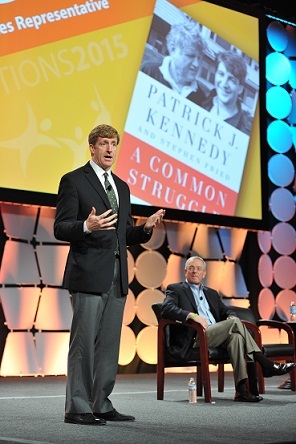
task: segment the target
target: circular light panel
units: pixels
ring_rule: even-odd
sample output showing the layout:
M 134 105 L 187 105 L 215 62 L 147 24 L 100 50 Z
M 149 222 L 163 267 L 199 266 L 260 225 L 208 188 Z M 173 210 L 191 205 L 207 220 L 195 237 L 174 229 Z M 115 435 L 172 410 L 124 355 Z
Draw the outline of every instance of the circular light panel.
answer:
M 292 161 L 288 157 L 283 154 L 276 154 L 270 158 L 268 164 L 268 175 L 270 180 L 276 185 L 280 187 L 285 187 L 289 185 L 293 181 L 295 172 L 294 167 Z
M 268 89 L 266 95 L 266 108 L 269 114 L 273 117 L 277 119 L 284 119 L 288 117 L 292 109 L 292 101 L 290 96 L 288 92 L 283 88 L 279 86 L 275 86 Z
M 274 85 L 283 85 L 289 81 L 291 70 L 291 65 L 289 59 L 284 55 L 278 52 L 274 52 L 269 54 L 266 58 L 266 79 Z
M 292 193 L 288 190 L 284 188 L 279 188 L 272 192 L 270 199 L 270 209 L 273 215 L 277 220 L 285 222 L 290 220 L 294 217 L 295 211 L 295 202 Z
M 267 38 L 270 45 L 274 50 L 279 51 L 284 51 L 286 48 L 288 44 L 288 36 L 286 31 L 284 27 L 281 22 L 276 21 L 272 21 L 268 26 L 266 31 L 267 35 Z
M 267 139 L 268 143 L 273 150 L 279 153 L 285 153 L 289 151 L 293 144 L 293 134 L 289 125 L 285 122 L 281 120 L 273 120 L 269 125 L 267 129 Z

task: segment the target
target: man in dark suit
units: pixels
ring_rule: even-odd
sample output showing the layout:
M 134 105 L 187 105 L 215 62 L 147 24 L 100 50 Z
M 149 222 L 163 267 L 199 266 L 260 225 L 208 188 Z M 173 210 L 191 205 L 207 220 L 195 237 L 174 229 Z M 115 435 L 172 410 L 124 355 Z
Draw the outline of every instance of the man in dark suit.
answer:
M 262 400 L 262 396 L 252 395 L 247 388 L 247 375 L 246 355 L 250 359 L 258 362 L 261 366 L 265 377 L 280 375 L 290 372 L 296 365 L 295 363 L 283 364 L 274 363 L 265 357 L 242 322 L 236 316 L 235 312 L 229 309 L 222 301 L 217 291 L 204 286 L 201 282 L 206 274 L 206 262 L 200 257 L 194 256 L 187 260 L 185 266 L 185 282 L 177 283 L 168 285 L 166 292 L 166 297 L 162 305 L 162 317 L 184 323 L 189 319 L 201 324 L 206 330 L 207 343 L 209 347 L 225 347 L 228 351 L 231 363 L 233 367 L 236 392 L 233 401 L 248 402 L 258 402 Z M 170 333 L 170 352 L 177 358 L 186 358 L 191 352 L 197 340 L 194 329 L 176 327 L 172 326 Z
M 123 314 L 128 287 L 127 246 L 148 242 L 154 228 L 162 219 L 165 211 L 161 209 L 149 217 L 144 225 L 134 226 L 131 214 L 130 201 L 130 193 L 128 185 L 110 171 L 115 159 L 117 146 L 120 138 L 117 130 L 108 125 L 98 125 L 91 131 L 88 138 L 91 159 L 86 165 L 64 175 L 59 185 L 54 231 L 56 239 L 71 243 L 64 275 L 64 287 L 70 290 L 72 297 L 73 312 L 68 359 L 68 372 L 64 421 L 68 423 L 91 425 L 104 425 L 108 421 L 133 421 L 134 416 L 121 414 L 115 410 L 109 398 L 114 386 L 118 364 L 119 348 Z

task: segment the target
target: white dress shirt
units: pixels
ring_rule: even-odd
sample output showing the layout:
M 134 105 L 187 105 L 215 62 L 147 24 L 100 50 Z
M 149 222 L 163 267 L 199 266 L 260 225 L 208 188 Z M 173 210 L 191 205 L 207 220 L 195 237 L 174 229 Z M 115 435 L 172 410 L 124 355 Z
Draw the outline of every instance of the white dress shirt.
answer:
M 91 159 L 90 160 L 90 164 L 96 174 L 102 185 L 104 190 L 105 190 L 105 179 L 104 175 L 106 171 L 107 172 L 109 182 L 113 188 L 115 193 L 118 206 L 119 206 L 119 197 L 117 189 L 113 178 L 111 174 L 111 171 L 107 171 L 104 170 L 100 167 Z M 85 220 L 83 228 L 85 233 L 89 233 L 91 232 L 87 229 L 86 222 Z

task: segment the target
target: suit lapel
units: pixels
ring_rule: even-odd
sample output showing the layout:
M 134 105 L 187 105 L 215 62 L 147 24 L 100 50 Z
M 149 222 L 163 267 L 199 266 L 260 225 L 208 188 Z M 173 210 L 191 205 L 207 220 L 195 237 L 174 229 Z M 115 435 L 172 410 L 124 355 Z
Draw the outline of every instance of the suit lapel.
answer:
M 217 308 L 217 306 L 212 303 L 217 301 L 212 299 L 209 294 L 209 289 L 206 287 L 203 288 L 204 293 L 209 305 L 210 309 L 211 312 L 217 322 L 219 321 L 218 313 Z
M 195 300 L 192 292 L 190 288 L 190 287 L 187 282 L 183 282 L 182 284 L 183 288 L 184 291 L 191 304 L 193 307 L 195 312 L 197 312 L 197 308 Z
M 111 208 L 107 195 L 100 181 L 95 172 L 91 166 L 89 162 L 84 166 L 85 175 L 87 179 L 91 184 L 95 190 L 100 196 L 104 203 L 108 209 Z

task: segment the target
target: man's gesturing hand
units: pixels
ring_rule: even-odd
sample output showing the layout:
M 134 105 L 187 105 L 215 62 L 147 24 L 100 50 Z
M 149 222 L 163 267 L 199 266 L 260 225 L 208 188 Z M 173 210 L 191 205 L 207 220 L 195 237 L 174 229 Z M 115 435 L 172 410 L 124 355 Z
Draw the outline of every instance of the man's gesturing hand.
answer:
M 93 206 L 91 212 L 86 220 L 86 224 L 87 228 L 90 232 L 94 231 L 103 230 L 115 230 L 115 225 L 117 222 L 117 214 L 112 214 L 112 209 L 110 209 L 103 213 L 99 215 L 96 215 L 96 210 Z
M 159 210 L 148 218 L 145 224 L 144 228 L 147 232 L 151 230 L 157 226 L 163 219 L 163 218 L 165 215 L 165 210 L 163 209 L 161 209 Z

